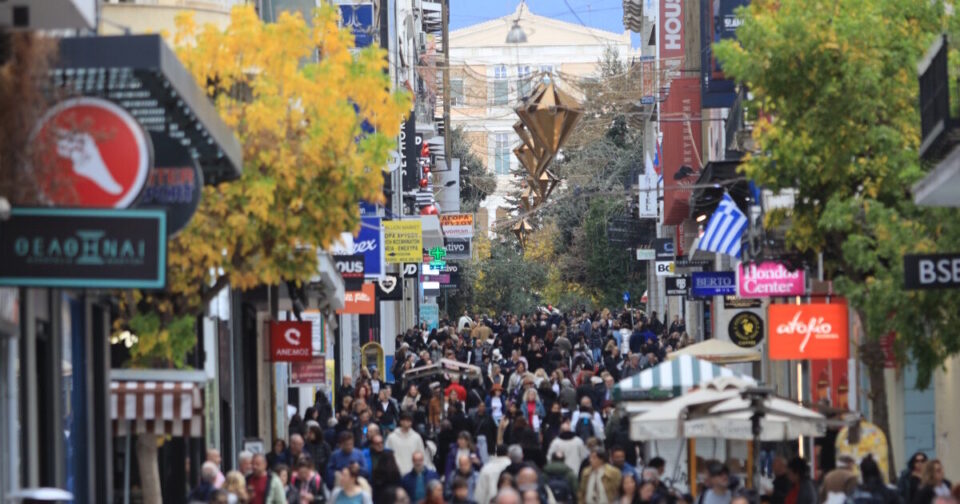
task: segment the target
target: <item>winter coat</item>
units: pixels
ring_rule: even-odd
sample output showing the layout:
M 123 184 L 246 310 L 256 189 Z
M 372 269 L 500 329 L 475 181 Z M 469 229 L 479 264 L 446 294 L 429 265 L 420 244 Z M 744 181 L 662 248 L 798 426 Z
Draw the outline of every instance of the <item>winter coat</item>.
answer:
M 605 464 L 598 470 L 602 471 L 601 477 L 602 487 L 606 494 L 608 503 L 614 503 L 619 493 L 622 477 L 620 470 L 609 464 Z M 582 503 L 586 502 L 587 486 L 595 469 L 588 465 L 584 470 L 579 483 L 579 498 L 578 502 Z
M 558 437 L 551 442 L 547 454 L 547 459 L 551 460 L 554 453 L 561 452 L 564 454 L 564 463 L 575 475 L 579 471 L 582 461 L 588 457 L 589 451 L 582 440 L 570 431 L 560 433 Z

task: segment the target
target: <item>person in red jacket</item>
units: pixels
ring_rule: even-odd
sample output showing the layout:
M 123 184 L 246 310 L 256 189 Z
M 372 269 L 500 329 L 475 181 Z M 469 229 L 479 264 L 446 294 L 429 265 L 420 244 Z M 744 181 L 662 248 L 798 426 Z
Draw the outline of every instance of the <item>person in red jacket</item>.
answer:
M 451 391 L 455 391 L 457 394 L 457 399 L 461 401 L 465 401 L 467 396 L 466 390 L 459 382 L 459 377 L 455 375 L 451 377 L 451 382 L 444 391 L 444 397 L 449 398 Z

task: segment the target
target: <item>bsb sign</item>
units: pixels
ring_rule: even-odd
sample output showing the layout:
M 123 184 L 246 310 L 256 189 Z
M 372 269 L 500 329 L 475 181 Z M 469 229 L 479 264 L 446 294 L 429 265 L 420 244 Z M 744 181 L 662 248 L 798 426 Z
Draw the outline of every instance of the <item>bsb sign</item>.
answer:
M 14 208 L 9 220 L 0 222 L 0 285 L 12 286 L 141 289 L 163 289 L 166 283 L 167 224 L 164 210 L 117 210 L 34 208 Z
M 905 289 L 932 289 L 955 288 L 960 287 L 960 252 L 950 254 L 906 255 L 904 261 Z
M 312 343 L 313 323 L 309 321 L 298 322 L 294 321 L 271 321 L 270 325 L 271 345 L 271 360 L 282 362 L 308 362 L 313 360 Z
M 768 342 L 771 360 L 845 359 L 849 357 L 848 333 L 848 306 L 842 303 L 826 304 L 771 304 L 768 313 Z

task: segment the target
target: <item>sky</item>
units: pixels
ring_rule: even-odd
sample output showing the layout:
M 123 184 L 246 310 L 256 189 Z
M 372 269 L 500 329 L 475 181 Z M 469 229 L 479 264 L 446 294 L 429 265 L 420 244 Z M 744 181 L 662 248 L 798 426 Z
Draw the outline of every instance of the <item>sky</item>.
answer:
M 621 34 L 624 30 L 622 19 L 623 13 L 623 0 L 527 0 L 527 7 L 535 14 L 577 24 L 582 23 L 591 28 L 597 28 Z M 452 0 L 450 10 L 451 29 L 454 30 L 511 14 L 516 10 L 519 0 Z M 638 47 L 640 43 L 639 35 L 632 34 L 633 46 Z

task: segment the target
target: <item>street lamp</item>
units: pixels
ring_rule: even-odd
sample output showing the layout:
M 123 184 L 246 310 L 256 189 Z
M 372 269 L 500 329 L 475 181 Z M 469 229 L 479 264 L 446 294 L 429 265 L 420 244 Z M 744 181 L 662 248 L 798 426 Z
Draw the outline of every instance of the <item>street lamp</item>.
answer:
M 527 37 L 525 33 L 519 24 L 519 18 L 515 20 L 514 19 L 513 24 L 508 33 L 506 39 L 506 43 L 511 44 L 527 43 Z

